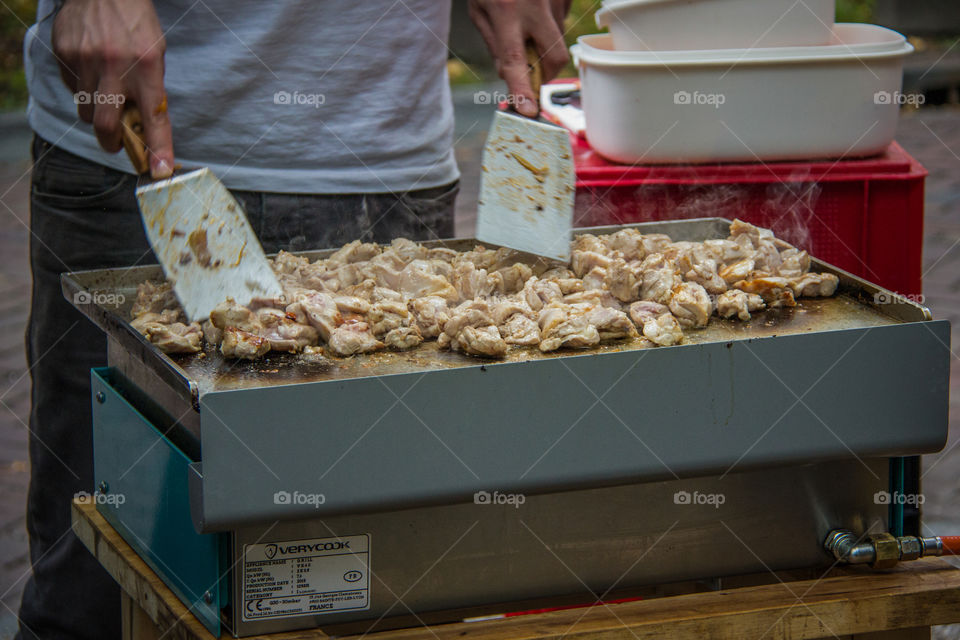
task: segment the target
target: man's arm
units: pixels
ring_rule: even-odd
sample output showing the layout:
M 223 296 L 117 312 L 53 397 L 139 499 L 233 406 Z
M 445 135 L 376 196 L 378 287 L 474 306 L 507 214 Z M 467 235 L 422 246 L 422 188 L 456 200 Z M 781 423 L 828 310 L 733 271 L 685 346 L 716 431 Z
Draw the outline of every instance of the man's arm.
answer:
M 174 163 L 171 128 L 167 112 L 163 78 L 165 41 L 151 0 L 66 0 L 55 19 L 52 34 L 53 50 L 61 65 L 61 74 L 68 87 L 75 92 L 86 92 L 92 99 L 78 106 L 79 117 L 86 122 L 92 122 L 100 145 L 107 151 L 116 152 L 122 148 L 121 127 L 122 101 L 115 98 L 106 101 L 105 96 L 122 96 L 138 106 L 143 119 L 144 137 L 149 151 L 152 178 L 169 177 Z
M 534 95 L 529 80 L 525 44 L 527 40 L 533 40 L 539 53 L 545 81 L 554 78 L 567 62 L 569 58 L 562 35 L 563 21 L 570 7 L 570 0 L 469 0 L 469 13 L 495 59 L 499 75 L 504 79 L 518 111 L 529 116 L 535 116 L 538 112 L 539 96 Z

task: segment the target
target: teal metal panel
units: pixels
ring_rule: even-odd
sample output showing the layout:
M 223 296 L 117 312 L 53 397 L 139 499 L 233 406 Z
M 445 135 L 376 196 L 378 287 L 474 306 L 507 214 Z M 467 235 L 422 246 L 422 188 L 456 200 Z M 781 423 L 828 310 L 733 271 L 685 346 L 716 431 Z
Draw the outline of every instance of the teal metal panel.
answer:
M 222 584 L 221 561 L 227 541 L 225 534 L 200 534 L 195 531 L 190 515 L 188 488 L 188 466 L 192 461 L 126 399 L 137 396 L 125 379 L 112 369 L 102 368 L 91 371 L 93 402 L 95 497 L 98 510 L 105 518 L 177 595 L 206 628 L 217 637 L 220 633 L 220 610 L 227 597 L 226 585 Z

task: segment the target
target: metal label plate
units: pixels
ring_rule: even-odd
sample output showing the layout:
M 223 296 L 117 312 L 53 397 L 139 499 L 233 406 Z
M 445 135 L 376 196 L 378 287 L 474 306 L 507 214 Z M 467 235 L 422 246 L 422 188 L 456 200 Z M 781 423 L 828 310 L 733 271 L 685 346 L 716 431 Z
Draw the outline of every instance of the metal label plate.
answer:
M 306 539 L 243 545 L 242 620 L 247 621 L 333 613 L 351 610 L 364 610 L 370 608 L 369 570 L 370 536 L 364 534 L 342 537 Z

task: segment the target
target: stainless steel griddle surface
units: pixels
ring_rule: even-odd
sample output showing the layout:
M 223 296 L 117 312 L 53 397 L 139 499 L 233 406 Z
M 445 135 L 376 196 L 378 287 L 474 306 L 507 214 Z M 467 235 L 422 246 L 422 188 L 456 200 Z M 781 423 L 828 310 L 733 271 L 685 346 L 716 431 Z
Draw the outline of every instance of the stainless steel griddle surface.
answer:
M 440 349 L 436 341 L 430 341 L 409 352 L 385 351 L 346 358 L 329 357 L 313 363 L 295 354 L 273 353 L 257 361 L 226 360 L 217 349 L 208 347 L 201 354 L 181 355 L 164 355 L 129 326 L 130 308 L 136 296 L 136 286 L 145 280 L 163 278 L 158 266 L 66 273 L 63 278 L 65 293 L 71 300 L 77 291 L 94 292 L 94 299 L 114 300 L 119 293 L 125 302 L 115 307 L 99 304 L 77 305 L 111 336 L 118 339 L 130 351 L 138 352 L 166 377 L 178 378 L 200 395 L 213 391 L 257 388 L 277 385 L 351 379 L 464 367 L 598 354 L 645 348 L 641 340 L 616 341 L 587 350 L 562 350 L 545 354 L 534 347 L 512 347 L 504 360 L 488 360 Z M 746 322 L 713 317 L 706 329 L 684 330 L 685 340 L 678 348 L 688 345 L 887 325 L 929 319 L 929 311 L 908 302 L 882 305 L 872 304 L 878 288 L 815 260 L 811 270 L 835 272 L 842 278 L 836 297 L 823 299 L 805 298 L 794 308 L 765 310 Z M 609 233 L 625 227 L 635 227 L 646 233 L 668 233 L 675 240 L 697 240 L 726 237 L 727 219 L 705 219 L 574 230 L 577 232 Z M 458 239 L 441 243 L 457 250 L 469 250 L 479 243 L 473 239 Z M 331 251 L 303 252 L 312 259 L 328 255 Z

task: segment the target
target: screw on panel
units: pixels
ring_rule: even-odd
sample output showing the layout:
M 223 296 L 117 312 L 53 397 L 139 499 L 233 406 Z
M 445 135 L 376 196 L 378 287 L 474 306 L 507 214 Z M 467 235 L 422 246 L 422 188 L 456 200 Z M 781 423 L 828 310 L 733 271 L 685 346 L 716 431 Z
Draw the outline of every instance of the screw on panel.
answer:
M 105 495 L 109 490 L 109 486 L 107 482 L 105 481 L 101 481 L 98 486 L 98 492 Z
M 203 600 L 208 604 L 212 604 L 213 602 L 213 596 L 211 592 L 210 591 L 206 591 L 203 595 Z
M 102 391 L 98 391 L 95 396 L 98 403 L 102 404 L 104 403 L 106 399 L 105 395 Z

